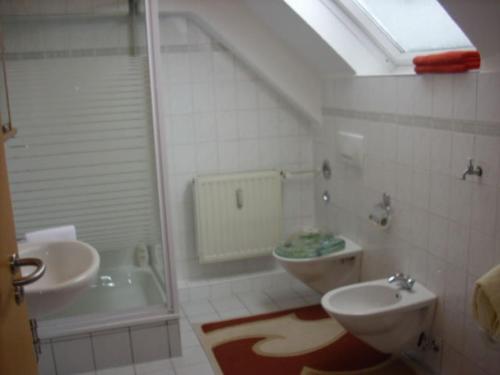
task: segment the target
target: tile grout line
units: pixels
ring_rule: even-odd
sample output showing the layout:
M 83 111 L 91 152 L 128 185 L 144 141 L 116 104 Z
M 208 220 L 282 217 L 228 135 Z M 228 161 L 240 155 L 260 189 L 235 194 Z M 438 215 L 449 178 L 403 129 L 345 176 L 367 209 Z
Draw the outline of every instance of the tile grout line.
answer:
M 240 296 L 241 295 L 236 294 L 235 296 L 236 300 L 237 298 L 247 310 L 251 315 L 252 313 L 250 309 L 245 302 Z
M 132 341 L 131 328 L 129 327 L 127 327 L 127 332 L 129 339 L 130 350 L 132 363 L 133 367 L 134 375 L 137 375 L 136 364 L 134 349 L 133 343 Z
M 358 110 L 350 110 L 326 106 L 321 108 L 324 117 L 336 117 L 353 118 L 362 120 L 366 120 L 378 122 L 388 122 L 403 126 L 424 128 L 446 130 L 460 133 L 485 135 L 494 136 L 500 136 L 500 123 L 488 121 L 472 120 L 466 120 L 439 118 L 431 116 L 424 116 L 410 115 L 391 113 L 381 113 Z
M 89 335 L 89 339 L 91 347 L 92 355 L 92 360 L 94 369 L 94 373 L 97 374 L 97 368 L 95 354 L 95 349 L 93 339 L 94 336 L 92 332 Z
M 53 341 L 52 338 L 49 342 L 51 353 L 52 360 L 53 362 L 53 366 L 55 371 L 55 375 L 59 375 L 58 372 L 56 360 L 55 356 L 55 352 L 53 346 Z

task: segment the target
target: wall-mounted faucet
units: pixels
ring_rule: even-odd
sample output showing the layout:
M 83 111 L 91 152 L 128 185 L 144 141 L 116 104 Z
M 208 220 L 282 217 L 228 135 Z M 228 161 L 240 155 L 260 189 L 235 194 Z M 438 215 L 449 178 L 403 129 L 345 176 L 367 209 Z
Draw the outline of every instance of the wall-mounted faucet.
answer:
M 480 177 L 483 175 L 483 171 L 482 167 L 478 166 L 474 166 L 474 160 L 471 158 L 468 159 L 468 164 L 467 169 L 463 172 L 462 176 L 462 180 L 466 180 L 467 175 L 474 175 Z

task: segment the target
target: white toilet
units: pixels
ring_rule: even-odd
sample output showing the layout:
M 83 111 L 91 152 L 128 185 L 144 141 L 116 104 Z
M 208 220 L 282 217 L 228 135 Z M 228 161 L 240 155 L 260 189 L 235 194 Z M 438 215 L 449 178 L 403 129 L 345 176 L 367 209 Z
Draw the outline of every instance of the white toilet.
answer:
M 344 250 L 328 254 L 299 259 L 280 256 L 274 250 L 273 255 L 277 260 L 288 272 L 319 293 L 323 294 L 335 288 L 342 286 L 359 282 L 360 278 L 362 248 L 358 245 L 343 236 L 337 236 L 345 241 L 345 246 Z
M 412 290 L 402 289 L 400 285 L 391 284 L 385 279 L 359 283 L 332 290 L 323 296 L 321 303 L 324 309 L 340 323 L 348 331 L 363 341 L 382 352 L 387 353 L 398 353 L 417 341 L 420 334 L 428 329 L 434 316 L 435 304 L 437 297 L 423 286 L 412 280 Z

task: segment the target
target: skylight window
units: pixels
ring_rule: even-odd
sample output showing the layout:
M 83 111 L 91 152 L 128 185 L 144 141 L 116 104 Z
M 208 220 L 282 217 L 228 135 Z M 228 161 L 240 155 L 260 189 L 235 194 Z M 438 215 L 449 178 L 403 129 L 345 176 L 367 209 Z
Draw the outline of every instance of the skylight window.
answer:
M 424 52 L 429 51 L 474 48 L 470 41 L 437 0 L 353 0 L 388 37 L 400 52 Z
M 411 66 L 413 58 L 418 55 L 461 49 L 467 50 L 475 48 L 469 39 L 441 5 L 438 0 L 319 0 L 330 9 L 332 13 L 343 22 L 363 45 L 367 49 L 385 55 L 387 62 L 391 62 L 396 69 Z

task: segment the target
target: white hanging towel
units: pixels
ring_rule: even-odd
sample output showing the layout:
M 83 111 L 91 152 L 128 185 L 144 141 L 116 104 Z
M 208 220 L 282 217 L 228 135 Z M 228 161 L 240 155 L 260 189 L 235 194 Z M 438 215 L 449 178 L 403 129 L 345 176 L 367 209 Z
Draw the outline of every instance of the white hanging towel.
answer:
M 31 242 L 40 242 L 57 241 L 72 240 L 76 240 L 76 229 L 74 225 L 68 225 L 66 226 L 54 227 L 36 231 L 30 232 L 25 233 L 26 241 Z

